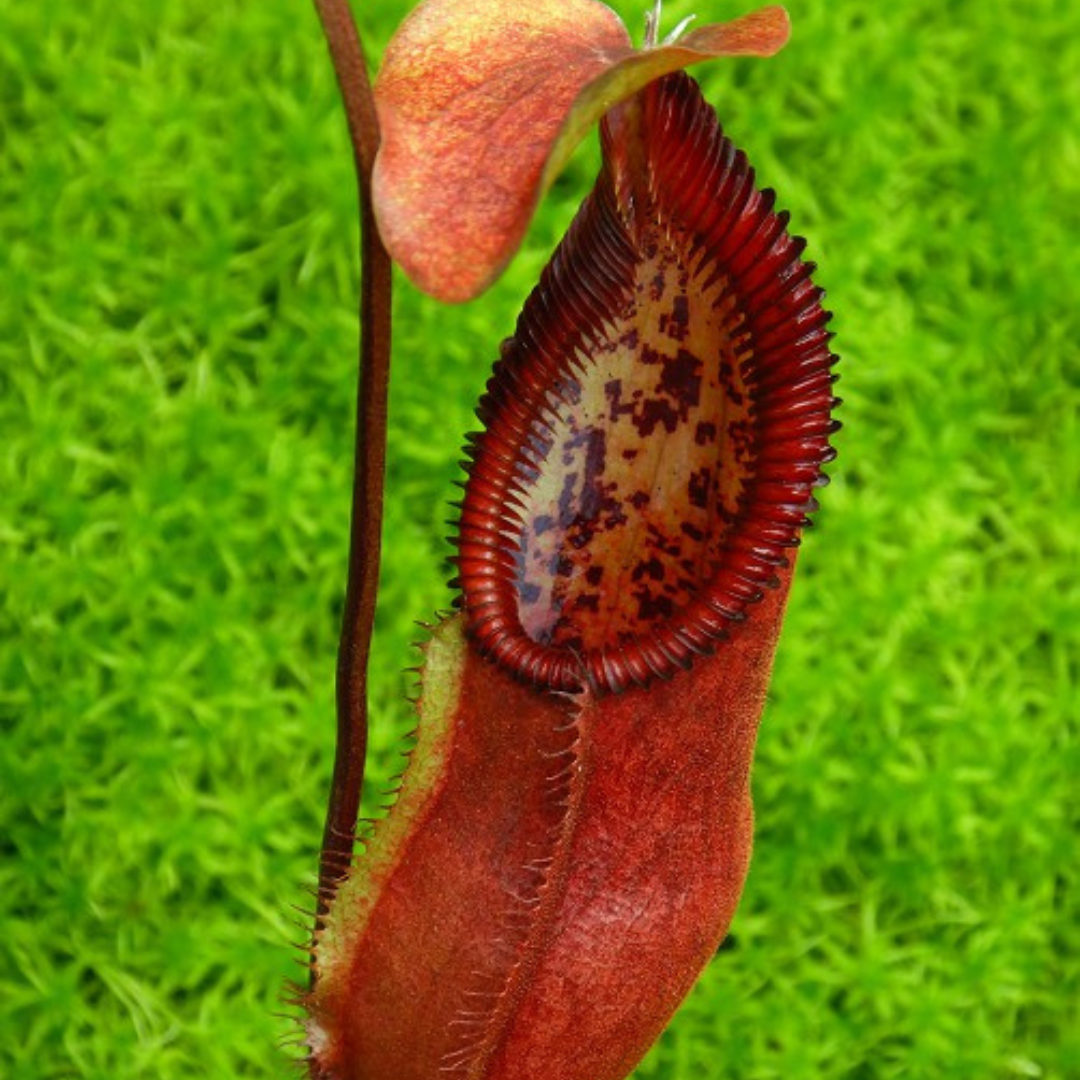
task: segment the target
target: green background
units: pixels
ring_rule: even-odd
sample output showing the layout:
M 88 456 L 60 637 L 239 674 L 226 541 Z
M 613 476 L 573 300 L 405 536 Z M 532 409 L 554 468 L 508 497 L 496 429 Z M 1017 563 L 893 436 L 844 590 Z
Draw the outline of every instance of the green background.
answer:
M 290 904 L 307 904 L 332 754 L 332 674 L 346 541 L 355 363 L 356 217 L 350 155 L 323 40 L 307 3 L 204 0 L 2 2 L 0 6 L 0 1074 L 21 1080 L 288 1077 L 293 1066 L 274 1043 L 293 1029 L 273 1012 L 293 964 Z M 755 766 L 758 846 L 733 938 L 639 1072 L 641 1078 L 1064 1078 L 1080 1076 L 1077 886 L 1077 585 L 1080 472 L 1080 6 L 1043 0 L 902 0 L 889 4 L 792 0 L 793 42 L 775 61 L 726 61 L 698 71 L 725 124 L 808 238 L 835 316 L 845 428 L 817 527 L 806 540 Z M 482 301 L 449 310 L 399 288 L 384 582 L 374 669 L 373 779 L 381 784 L 406 727 L 412 621 L 447 605 L 444 526 L 462 435 L 500 341 L 596 169 L 589 146 L 558 184 L 506 278 Z M 357 5 L 374 60 L 406 5 Z M 637 35 L 644 5 L 618 5 Z M 742 3 L 700 12 L 717 19 L 747 10 Z M 691 9 L 670 3 L 666 27 Z

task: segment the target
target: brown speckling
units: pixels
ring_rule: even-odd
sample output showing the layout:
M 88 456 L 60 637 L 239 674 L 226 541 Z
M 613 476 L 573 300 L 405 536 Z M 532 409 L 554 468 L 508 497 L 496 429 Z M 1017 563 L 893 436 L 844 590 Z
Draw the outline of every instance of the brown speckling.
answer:
M 689 500 L 692 506 L 703 509 L 707 507 L 712 473 L 711 469 L 705 468 L 691 474 L 688 484 L 688 490 Z
M 631 578 L 635 583 L 647 577 L 655 581 L 661 581 L 664 577 L 664 567 L 660 560 L 653 557 L 638 563 L 632 571 Z
M 686 340 L 689 335 L 689 302 L 685 293 L 674 297 L 672 301 L 672 309 L 664 327 L 668 336 L 674 340 L 681 342 Z
M 551 568 L 551 584 L 545 589 L 527 588 L 524 570 L 520 571 L 518 593 L 522 623 L 555 645 L 591 648 L 640 632 L 643 624 L 668 617 L 686 605 L 715 568 L 742 481 L 725 471 L 737 462 L 733 447 L 751 434 L 745 409 L 733 404 L 731 391 L 741 387 L 734 355 L 717 345 L 725 340 L 718 321 L 729 316 L 730 305 L 717 307 L 714 296 L 692 294 L 678 234 L 665 231 L 645 239 L 646 262 L 640 267 L 634 293 L 606 338 L 590 340 L 583 363 L 575 354 L 573 374 L 558 381 L 563 400 L 542 440 L 526 440 L 545 454 L 541 473 L 525 492 L 525 536 L 529 538 L 528 566 Z
M 657 620 L 670 618 L 674 614 L 675 606 L 672 598 L 666 595 L 653 593 L 645 591 L 639 591 L 632 594 L 638 602 L 638 619 L 647 624 Z
M 658 391 L 676 402 L 680 420 L 686 423 L 691 409 L 698 406 L 701 399 L 702 365 L 699 359 L 681 347 L 676 355 L 664 365 L 661 376 Z

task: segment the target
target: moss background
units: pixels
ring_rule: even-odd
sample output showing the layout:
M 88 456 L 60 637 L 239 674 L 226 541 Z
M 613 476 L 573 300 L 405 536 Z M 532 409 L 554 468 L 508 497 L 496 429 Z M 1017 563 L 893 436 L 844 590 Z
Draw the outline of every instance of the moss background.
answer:
M 276 996 L 292 966 L 290 904 L 307 902 L 331 762 L 333 663 L 346 540 L 356 335 L 355 209 L 349 150 L 325 48 L 309 5 L 299 2 L 68 0 L 39 4 L 0 5 L 0 1074 L 16 1080 L 289 1077 Z M 1080 6 L 1048 0 L 903 0 L 890 4 L 790 0 L 795 38 L 777 60 L 725 62 L 698 71 L 726 126 L 805 234 L 836 313 L 845 427 L 817 528 L 807 540 L 759 745 L 756 858 L 732 939 L 638 1074 L 644 1080 L 1080 1077 L 1077 748 L 1080 491 Z M 596 150 L 585 149 L 559 184 L 506 279 L 480 303 L 448 310 L 399 289 L 384 591 L 374 669 L 373 780 L 386 776 L 403 730 L 412 622 L 447 604 L 444 521 L 462 435 L 499 341 L 592 178 Z M 406 5 L 373 0 L 356 6 L 374 59 Z M 618 4 L 637 34 L 644 5 Z M 700 13 L 722 18 L 748 9 L 742 2 Z M 691 9 L 671 2 L 666 26 Z

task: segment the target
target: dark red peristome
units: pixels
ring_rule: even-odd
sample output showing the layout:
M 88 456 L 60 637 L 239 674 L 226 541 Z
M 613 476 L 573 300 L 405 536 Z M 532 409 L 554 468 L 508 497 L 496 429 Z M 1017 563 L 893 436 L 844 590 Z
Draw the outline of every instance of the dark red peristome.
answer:
M 821 291 L 811 283 L 812 264 L 800 260 L 805 242 L 786 233 L 787 214 L 773 212 L 774 192 L 756 190 L 753 173 L 689 78 L 678 73 L 658 81 L 604 119 L 604 167 L 598 182 L 526 305 L 478 410 L 486 429 L 471 442 L 469 476 L 460 520 L 457 561 L 470 633 L 481 650 L 521 678 L 551 689 L 613 692 L 670 676 L 713 649 L 777 581 L 824 480 L 820 467 L 831 458 L 833 364 Z

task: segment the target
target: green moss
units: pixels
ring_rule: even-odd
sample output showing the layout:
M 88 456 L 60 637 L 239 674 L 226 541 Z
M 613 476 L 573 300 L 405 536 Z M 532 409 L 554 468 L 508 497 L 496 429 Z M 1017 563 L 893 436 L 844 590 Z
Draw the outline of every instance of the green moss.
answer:
M 353 181 L 343 122 L 317 22 L 302 4 L 66 2 L 6 5 L 0 15 L 0 1011 L 0 1073 L 26 1080 L 290 1076 L 275 999 L 292 966 L 290 903 L 307 903 L 332 755 L 332 676 L 347 524 L 356 334 Z M 1080 10 L 1048 0 L 880 4 L 791 2 L 794 40 L 780 58 L 697 69 L 724 122 L 805 234 L 836 313 L 846 428 L 818 527 L 807 541 L 776 670 L 756 771 L 758 848 L 734 936 L 639 1074 L 652 1080 L 1076 1077 L 1080 1073 L 1076 813 L 1077 740 L 1076 571 L 1080 478 L 1077 281 L 1080 277 Z M 576 156 L 506 279 L 478 304 L 446 310 L 399 290 L 383 602 L 374 665 L 373 785 L 391 774 L 406 729 L 412 621 L 447 605 L 444 526 L 459 444 L 499 341 L 590 181 L 595 151 Z M 374 55 L 402 14 L 402 3 L 358 4 Z M 669 3 L 670 26 L 691 9 Z

